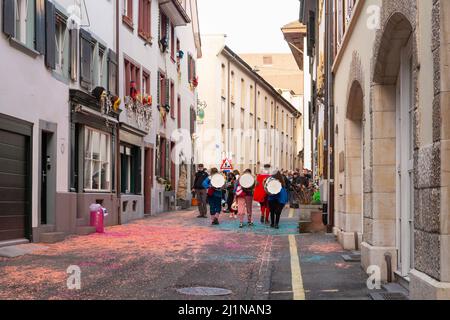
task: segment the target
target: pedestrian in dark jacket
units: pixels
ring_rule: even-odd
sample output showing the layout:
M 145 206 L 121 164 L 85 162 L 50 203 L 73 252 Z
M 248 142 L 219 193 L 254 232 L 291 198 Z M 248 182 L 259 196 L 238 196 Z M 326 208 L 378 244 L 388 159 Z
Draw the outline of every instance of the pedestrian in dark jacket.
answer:
M 196 198 L 198 199 L 199 205 L 199 214 L 198 218 L 207 218 L 207 190 L 203 185 L 204 181 L 209 177 L 207 172 L 203 164 L 199 164 L 197 174 L 196 172 L 194 182 L 193 184 L 192 191 L 195 192 Z
M 210 210 L 212 225 L 219 225 L 219 221 L 221 212 L 222 212 L 222 208 L 221 203 L 222 205 L 223 190 L 214 188 L 211 184 L 211 178 L 209 177 L 203 182 L 203 186 L 207 189 L 207 200 L 210 206 Z M 220 172 L 216 168 L 212 168 L 210 172 L 212 176 Z
M 279 181 L 282 185 L 282 189 L 280 193 L 276 195 L 269 195 L 269 203 L 271 219 L 271 228 L 279 229 L 279 224 L 281 215 L 284 208 L 288 202 L 288 192 L 286 188 L 286 184 L 283 175 L 279 172 L 272 176 Z

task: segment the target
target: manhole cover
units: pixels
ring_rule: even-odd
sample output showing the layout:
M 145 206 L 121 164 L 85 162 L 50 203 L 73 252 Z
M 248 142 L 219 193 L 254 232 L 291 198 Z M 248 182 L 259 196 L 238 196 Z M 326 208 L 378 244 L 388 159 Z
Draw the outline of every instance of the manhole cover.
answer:
M 402 293 L 396 292 L 392 292 L 394 293 L 376 293 L 370 294 L 372 300 L 409 300 L 407 296 Z
M 225 289 L 221 288 L 201 287 L 192 287 L 188 288 L 181 288 L 176 291 L 182 294 L 196 296 L 222 296 L 231 295 L 232 291 Z

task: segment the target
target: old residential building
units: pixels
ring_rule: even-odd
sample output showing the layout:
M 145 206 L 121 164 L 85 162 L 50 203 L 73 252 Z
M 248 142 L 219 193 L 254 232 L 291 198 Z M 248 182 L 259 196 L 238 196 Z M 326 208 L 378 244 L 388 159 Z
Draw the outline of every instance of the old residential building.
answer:
M 300 74 L 301 79 L 294 80 L 302 86 L 301 90 L 302 94 L 301 96 L 303 137 L 301 145 L 303 165 L 302 167 L 311 170 L 312 168 L 312 127 L 310 114 L 311 110 L 311 92 L 312 88 L 310 70 L 309 60 L 305 51 L 308 46 L 307 33 L 306 27 L 297 20 L 286 25 L 281 28 L 285 39 L 289 46 L 298 68 L 301 72 Z
M 10 77 L 1 77 L 0 118 L 0 209 L 0 241 L 58 241 L 68 234 L 89 232 L 89 204 L 100 203 L 108 210 L 106 225 L 114 225 L 174 207 L 176 198 L 190 201 L 189 186 L 193 145 L 190 140 L 175 151 L 180 134 L 173 133 L 178 128 L 187 132 L 188 139 L 193 131 L 196 102 L 196 61 L 201 53 L 196 0 L 151 1 L 147 0 L 110 1 L 34 0 L 3 0 L 1 16 L 2 34 L 0 41 L 1 60 L 0 67 Z M 185 156 L 179 161 L 172 161 L 171 150 Z M 186 186 L 179 188 L 178 183 L 181 172 L 185 175 Z
M 205 54 L 199 63 L 200 76 L 201 80 L 199 87 L 199 98 L 201 102 L 207 102 L 203 117 L 199 119 L 197 148 L 196 153 L 198 160 L 209 166 L 220 166 L 223 159 L 227 157 L 231 159 L 235 168 L 241 170 L 250 168 L 257 172 L 262 164 L 269 163 L 280 169 L 294 169 L 298 152 L 296 145 L 298 137 L 297 130 L 301 113 L 293 106 L 234 52 L 225 45 L 225 37 L 221 35 L 207 35 L 202 38 L 202 46 Z
M 304 116 L 303 77 L 303 70 L 298 68 L 295 58 L 291 53 L 252 53 L 250 54 L 240 54 L 240 57 L 249 65 L 253 67 L 253 70 L 279 91 L 279 93 L 295 107 L 302 115 L 297 124 L 297 132 L 299 136 L 295 139 L 297 143 L 296 149 L 299 153 L 294 164 L 295 168 L 304 168 L 304 162 L 304 121 L 303 114 Z
M 326 71 L 328 61 L 332 63 L 333 82 L 327 77 L 325 83 L 332 86 L 329 108 L 334 106 L 336 122 L 328 127 L 335 130 L 332 156 L 335 166 L 335 197 L 336 207 L 335 232 L 345 249 L 355 249 L 355 245 L 361 248 L 363 269 L 378 265 L 384 281 L 392 277 L 408 288 L 412 299 L 449 299 L 450 295 L 449 198 L 448 154 L 449 110 L 448 95 L 450 83 L 448 76 L 450 34 L 448 26 L 450 22 L 450 3 L 446 1 L 388 1 L 382 0 L 336 1 L 302 1 L 309 21 L 327 16 L 328 56 L 324 64 Z M 309 33 L 319 29 L 320 22 L 316 21 Z M 392 268 L 392 274 L 388 274 L 389 260 Z M 319 83 L 314 94 L 319 94 Z
M 191 133 L 192 116 L 197 104 L 196 89 L 194 85 L 196 78 L 195 61 L 201 54 L 196 0 L 178 1 L 141 1 L 120 1 L 120 41 L 121 53 L 118 58 L 119 64 L 120 96 L 125 97 L 124 111 L 121 115 L 120 150 L 120 169 L 121 209 L 123 221 L 141 217 L 145 214 L 162 212 L 175 208 L 177 197 L 189 203 L 190 195 L 186 190 L 177 194 L 180 171 L 186 172 L 186 184 L 190 185 L 192 152 L 192 145 L 177 148 L 177 130 L 182 130 L 189 137 Z M 134 103 L 129 90 L 134 90 L 133 83 L 143 98 L 144 103 Z M 172 153 L 178 154 L 180 158 L 172 159 Z M 152 114 L 146 114 L 141 111 L 148 109 Z M 150 98 L 152 102 L 145 103 Z

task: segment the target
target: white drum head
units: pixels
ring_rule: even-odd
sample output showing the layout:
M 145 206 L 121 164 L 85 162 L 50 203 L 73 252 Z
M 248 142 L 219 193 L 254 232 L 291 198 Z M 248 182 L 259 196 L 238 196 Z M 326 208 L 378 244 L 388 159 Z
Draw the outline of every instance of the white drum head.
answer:
M 250 174 L 245 174 L 241 176 L 239 182 L 242 187 L 246 189 L 249 189 L 253 187 L 255 183 L 255 178 Z
M 268 179 L 266 183 L 266 191 L 271 195 L 276 195 L 280 193 L 282 189 L 282 184 L 276 179 Z
M 226 182 L 225 177 L 221 174 L 216 174 L 211 177 L 211 184 L 214 188 L 219 189 L 224 187 Z

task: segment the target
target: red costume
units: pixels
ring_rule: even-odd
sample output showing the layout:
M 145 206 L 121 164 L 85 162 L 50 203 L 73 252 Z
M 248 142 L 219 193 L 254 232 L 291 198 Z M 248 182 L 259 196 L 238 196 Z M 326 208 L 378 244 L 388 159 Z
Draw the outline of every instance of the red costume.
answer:
M 254 190 L 254 200 L 259 203 L 260 203 L 261 207 L 261 212 L 262 216 L 266 222 L 269 221 L 270 209 L 269 210 L 268 200 L 268 196 L 265 190 L 264 185 L 265 180 L 270 177 L 270 174 L 259 174 L 256 179 L 257 181 L 256 186 Z

